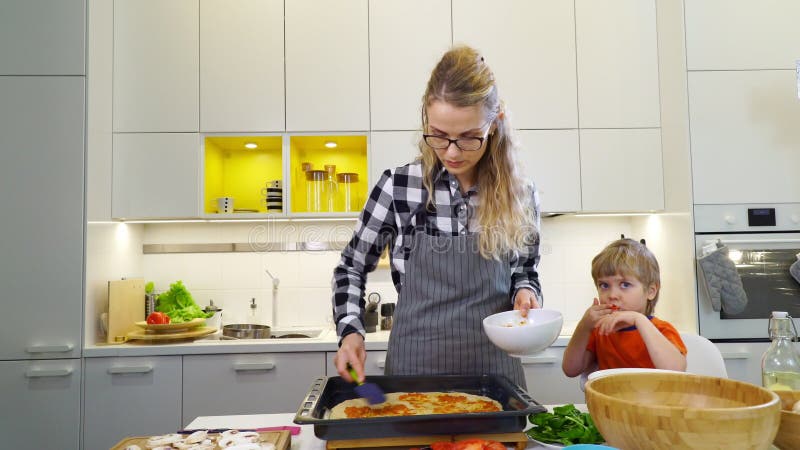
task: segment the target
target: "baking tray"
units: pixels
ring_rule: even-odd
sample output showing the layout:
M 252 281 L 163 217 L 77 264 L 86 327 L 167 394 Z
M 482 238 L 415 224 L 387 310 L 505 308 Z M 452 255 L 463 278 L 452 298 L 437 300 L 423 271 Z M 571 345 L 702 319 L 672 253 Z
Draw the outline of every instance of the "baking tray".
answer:
M 354 384 L 345 381 L 340 377 L 321 377 L 315 380 L 297 412 L 293 423 L 306 425 L 313 424 L 315 436 L 325 440 L 371 438 L 441 434 L 509 433 L 522 431 L 527 423 L 527 415 L 534 413 L 545 412 L 546 408 L 537 402 L 525 391 L 504 377 L 489 375 L 470 376 L 454 375 L 423 375 L 419 376 L 370 376 L 367 381 L 377 384 L 386 392 L 458 392 L 486 396 L 500 402 L 504 411 L 477 413 L 437 414 L 391 417 L 381 417 L 358 419 L 329 419 L 330 410 L 341 401 L 359 397 L 353 390 Z

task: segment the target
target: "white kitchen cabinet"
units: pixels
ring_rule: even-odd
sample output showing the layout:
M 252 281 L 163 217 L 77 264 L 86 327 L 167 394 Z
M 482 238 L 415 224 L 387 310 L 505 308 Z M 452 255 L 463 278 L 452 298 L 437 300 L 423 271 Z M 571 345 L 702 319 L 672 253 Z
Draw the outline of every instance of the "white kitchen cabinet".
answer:
M 581 128 L 619 128 L 660 127 L 660 115 L 658 55 L 655 0 L 575 0 L 577 54 L 579 122 Z
M 482 0 L 453 0 L 453 43 L 471 45 L 479 50 L 498 79 L 500 96 L 508 101 L 513 126 L 520 129 L 573 128 L 578 127 L 575 46 L 575 21 L 573 3 L 560 0 L 511 0 L 493 3 L 490 8 Z M 500 29 L 487 23 L 487 19 L 494 24 L 500 24 Z
M 116 218 L 166 218 L 197 217 L 199 213 L 199 170 L 200 141 L 198 134 L 188 133 L 127 133 L 113 135 L 112 217 Z
M 84 105 L 85 79 L 81 77 L 28 77 L 2 76 L 0 80 L 0 167 L 0 208 L 3 212 L 2 235 L 0 239 L 0 282 L 4 318 L 3 331 L 0 340 L 0 360 L 39 358 L 76 358 L 81 356 L 81 340 L 83 293 L 84 211 Z
M 115 132 L 197 132 L 199 125 L 199 0 L 115 0 L 114 7 L 113 109 L 113 128 Z
M 380 375 L 384 375 L 386 356 L 386 351 L 367 351 L 367 355 L 364 368 L 366 376 Z M 334 364 L 334 358 L 337 352 L 326 352 L 326 374 L 328 377 L 339 376 L 336 368 Z
M 254 414 L 277 413 L 296 411 L 314 380 L 325 372 L 325 352 L 299 352 L 295 353 L 279 353 L 200 355 L 183 356 L 183 424 L 187 424 L 199 416 L 237 414 Z
M 86 0 L 8 0 L 3 2 L 0 12 L 0 75 L 85 75 L 85 49 Z
M 382 173 L 387 169 L 392 169 L 410 163 L 420 154 L 418 144 L 421 134 L 413 131 L 387 131 L 385 132 L 372 132 L 370 135 L 369 164 L 369 183 L 371 188 L 379 180 Z
M 565 347 L 550 347 L 537 354 L 521 358 L 527 386 L 527 391 L 533 399 L 542 404 L 586 403 L 584 394 L 580 387 L 578 378 L 569 378 L 563 372 L 561 366 Z
M 690 72 L 688 78 L 690 96 L 689 103 L 694 204 L 759 203 L 779 203 L 800 202 L 800 177 L 797 172 L 800 162 L 798 147 L 800 140 L 800 102 L 797 97 L 795 72 L 786 70 Z
M 524 165 L 524 174 L 535 182 L 540 196 L 542 211 L 546 213 L 557 212 L 575 212 L 581 210 L 581 180 L 578 130 L 519 130 L 518 136 L 521 143 L 520 156 L 521 160 Z
M 686 42 L 687 64 L 688 70 L 717 70 L 794 69 L 796 60 L 800 58 L 800 28 L 797 24 L 797 19 L 800 15 L 800 3 L 795 0 L 768 0 L 757 2 L 746 0 L 685 0 Z
M 45 361 L 0 361 L 0 404 L 4 405 L 3 417 L 0 421 L 0 431 L 3 437 L 2 447 L 9 449 L 80 449 L 80 423 L 81 363 L 79 359 L 61 359 Z
M 420 109 L 425 88 L 431 72 L 441 56 L 451 46 L 451 0 L 415 0 L 399 1 L 369 0 L 369 31 L 370 109 L 372 130 L 417 130 L 421 125 Z
M 84 416 L 83 433 L 84 450 L 108 449 L 127 436 L 170 434 L 181 428 L 181 356 L 149 356 L 143 357 L 85 358 Z
M 284 94 L 284 0 L 200 0 L 200 130 L 206 132 L 268 132 L 283 131 L 285 127 Z
M 660 129 L 633 129 L 597 130 L 580 130 L 580 142 L 582 206 L 583 211 L 602 212 L 657 211 L 664 209 L 664 189 Z
M 322 2 L 315 0 L 293 0 L 285 4 L 285 24 L 286 128 L 290 131 L 356 131 L 369 129 L 369 60 L 368 37 L 368 9 L 367 0 L 341 0 L 334 2 Z
M 762 384 L 761 365 L 761 361 L 763 354 L 769 346 L 770 342 L 760 342 L 756 343 L 718 343 L 714 344 L 719 348 L 725 362 L 728 378 L 755 384 L 760 386 Z

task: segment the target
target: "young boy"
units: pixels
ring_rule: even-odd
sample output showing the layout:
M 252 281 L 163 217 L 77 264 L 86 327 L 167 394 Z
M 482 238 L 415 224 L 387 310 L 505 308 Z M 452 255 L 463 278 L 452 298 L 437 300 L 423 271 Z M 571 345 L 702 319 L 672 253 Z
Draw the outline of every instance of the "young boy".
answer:
M 642 243 L 629 239 L 620 239 L 610 244 L 592 260 L 592 274 L 598 294 L 579 322 L 564 354 L 562 368 L 567 376 L 574 377 L 591 370 L 629 367 L 634 368 L 652 368 L 684 371 L 686 367 L 686 349 L 677 330 L 669 323 L 652 316 L 658 297 L 660 285 L 659 267 L 655 257 Z

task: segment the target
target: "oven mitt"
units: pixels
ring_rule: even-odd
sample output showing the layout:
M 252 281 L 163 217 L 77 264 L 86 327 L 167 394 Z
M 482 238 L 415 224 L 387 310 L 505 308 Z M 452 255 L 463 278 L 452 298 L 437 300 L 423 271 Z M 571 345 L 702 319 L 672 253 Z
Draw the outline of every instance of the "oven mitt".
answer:
M 698 258 L 699 271 L 701 276 L 699 281 L 711 300 L 713 311 L 723 310 L 730 314 L 737 314 L 743 311 L 748 301 L 741 280 L 734 263 L 728 256 L 728 247 L 718 244 L 716 249 L 707 255 Z
M 797 261 L 796 261 L 791 265 L 789 270 L 792 277 L 799 283 L 800 283 L 800 253 L 798 253 L 797 256 Z

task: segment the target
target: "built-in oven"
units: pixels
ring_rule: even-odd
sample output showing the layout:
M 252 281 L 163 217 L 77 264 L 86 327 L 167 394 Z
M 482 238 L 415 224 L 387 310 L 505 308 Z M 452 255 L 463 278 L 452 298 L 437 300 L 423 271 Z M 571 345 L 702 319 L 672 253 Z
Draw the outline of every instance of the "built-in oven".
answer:
M 696 256 L 702 256 L 705 248 L 723 245 L 728 248 L 728 256 L 733 263 L 747 299 L 744 308 L 726 311 L 724 307 L 716 311 L 707 291 L 702 284 L 705 277 L 701 272 L 701 266 L 697 264 L 698 286 L 697 290 L 699 333 L 715 342 L 755 341 L 769 341 L 768 320 L 772 311 L 786 311 L 793 317 L 796 327 L 800 329 L 800 282 L 791 275 L 790 268 L 798 259 L 800 252 L 800 204 L 780 204 L 776 205 L 695 205 L 694 211 Z M 737 277 L 733 277 L 733 282 L 738 283 Z

